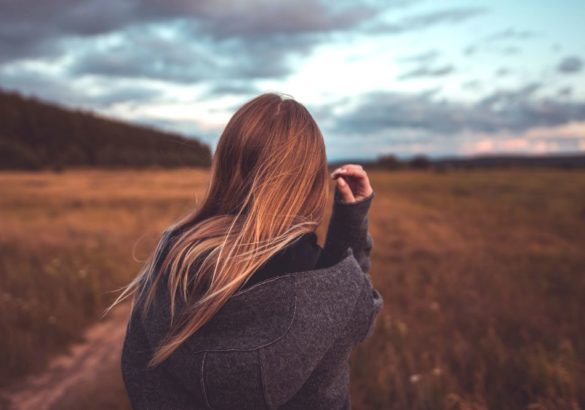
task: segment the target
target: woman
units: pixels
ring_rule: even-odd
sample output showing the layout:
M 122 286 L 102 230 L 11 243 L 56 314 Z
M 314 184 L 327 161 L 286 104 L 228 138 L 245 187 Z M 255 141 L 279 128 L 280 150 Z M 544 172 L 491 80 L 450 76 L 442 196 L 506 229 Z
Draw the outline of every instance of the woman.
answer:
M 336 181 L 331 218 L 324 247 L 318 246 L 315 231 L 321 222 L 330 196 L 330 178 L 322 133 L 307 109 L 295 100 L 273 93 L 258 96 L 241 107 L 229 121 L 218 143 L 212 163 L 210 183 L 203 204 L 191 214 L 165 231 L 153 255 L 135 280 L 129 284 L 112 306 L 133 294 L 133 303 L 122 353 L 123 378 L 134 409 L 333 409 L 350 408 L 349 389 L 349 358 L 353 346 L 369 335 L 383 302 L 381 295 L 372 286 L 369 275 L 372 238 L 368 231 L 367 213 L 374 195 L 367 174 L 360 165 L 347 164 L 330 175 Z

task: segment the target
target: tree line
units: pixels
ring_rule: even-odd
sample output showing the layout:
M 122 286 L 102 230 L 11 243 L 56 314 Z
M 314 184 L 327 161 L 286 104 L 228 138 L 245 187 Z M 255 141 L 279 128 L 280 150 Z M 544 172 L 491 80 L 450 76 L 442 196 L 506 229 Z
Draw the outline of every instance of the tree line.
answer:
M 39 100 L 33 97 L 25 97 L 16 92 L 0 90 L 0 169 L 24 169 L 28 170 L 51 169 L 59 170 L 69 167 L 146 167 L 157 166 L 164 167 L 195 166 L 208 167 L 211 162 L 211 151 L 209 146 L 196 139 L 184 137 L 173 133 L 160 131 L 147 126 L 135 125 L 97 115 L 93 112 L 67 109 L 56 104 Z
M 331 170 L 346 163 L 359 163 L 370 169 L 381 169 L 394 171 L 407 170 L 429 170 L 442 172 L 452 170 L 495 169 L 518 168 L 552 168 L 569 170 L 585 168 L 585 154 L 577 152 L 577 153 L 532 155 L 495 154 L 464 157 L 454 157 L 432 158 L 422 154 L 401 158 L 393 154 L 381 154 L 374 160 L 352 159 L 337 160 L 328 164 Z

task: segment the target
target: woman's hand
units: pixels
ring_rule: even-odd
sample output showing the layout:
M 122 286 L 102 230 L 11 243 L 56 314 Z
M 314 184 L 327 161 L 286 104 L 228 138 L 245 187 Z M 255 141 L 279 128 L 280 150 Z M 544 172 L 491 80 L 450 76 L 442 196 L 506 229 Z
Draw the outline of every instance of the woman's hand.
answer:
M 336 183 L 344 202 L 351 203 L 364 199 L 371 195 L 373 191 L 367 173 L 360 164 L 348 164 L 336 169 L 331 175 L 332 179 L 336 179 Z

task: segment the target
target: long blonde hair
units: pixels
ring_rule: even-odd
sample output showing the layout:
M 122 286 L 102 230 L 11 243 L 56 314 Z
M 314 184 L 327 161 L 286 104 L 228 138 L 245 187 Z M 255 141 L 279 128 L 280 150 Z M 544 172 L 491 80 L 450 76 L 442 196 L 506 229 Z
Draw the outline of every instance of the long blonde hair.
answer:
M 321 222 L 331 194 L 324 141 L 320 129 L 307 109 L 297 101 L 283 94 L 265 93 L 251 100 L 238 109 L 226 126 L 220 138 L 212 161 L 210 182 L 202 205 L 173 226 L 176 237 L 162 261 L 155 260 L 163 243 L 153 252 L 138 275 L 123 291 L 108 310 L 130 295 L 134 295 L 133 304 L 144 295 L 143 311 L 147 312 L 155 296 L 157 283 L 166 275 L 171 304 L 171 329 L 155 351 L 148 365 L 153 367 L 165 360 L 187 339 L 203 326 L 264 262 L 302 234 L 315 231 Z M 177 293 L 181 295 L 185 303 L 178 321 L 174 321 Z

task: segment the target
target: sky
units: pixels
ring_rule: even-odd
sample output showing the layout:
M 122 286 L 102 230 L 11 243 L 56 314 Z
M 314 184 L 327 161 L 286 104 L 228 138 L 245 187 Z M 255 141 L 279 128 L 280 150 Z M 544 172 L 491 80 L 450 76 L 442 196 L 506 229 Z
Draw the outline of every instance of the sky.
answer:
M 226 123 L 241 104 L 264 92 L 284 93 L 305 105 L 316 119 L 325 138 L 328 160 L 371 159 L 390 154 L 405 157 L 422 154 L 434 157 L 512 153 L 517 154 L 570 153 L 585 151 L 585 1 L 580 0 L 549 1 L 351 0 L 322 1 L 214 0 L 54 0 L 50 1 L 4 0 L 0 3 L 0 88 L 121 119 L 200 138 L 214 149 Z

